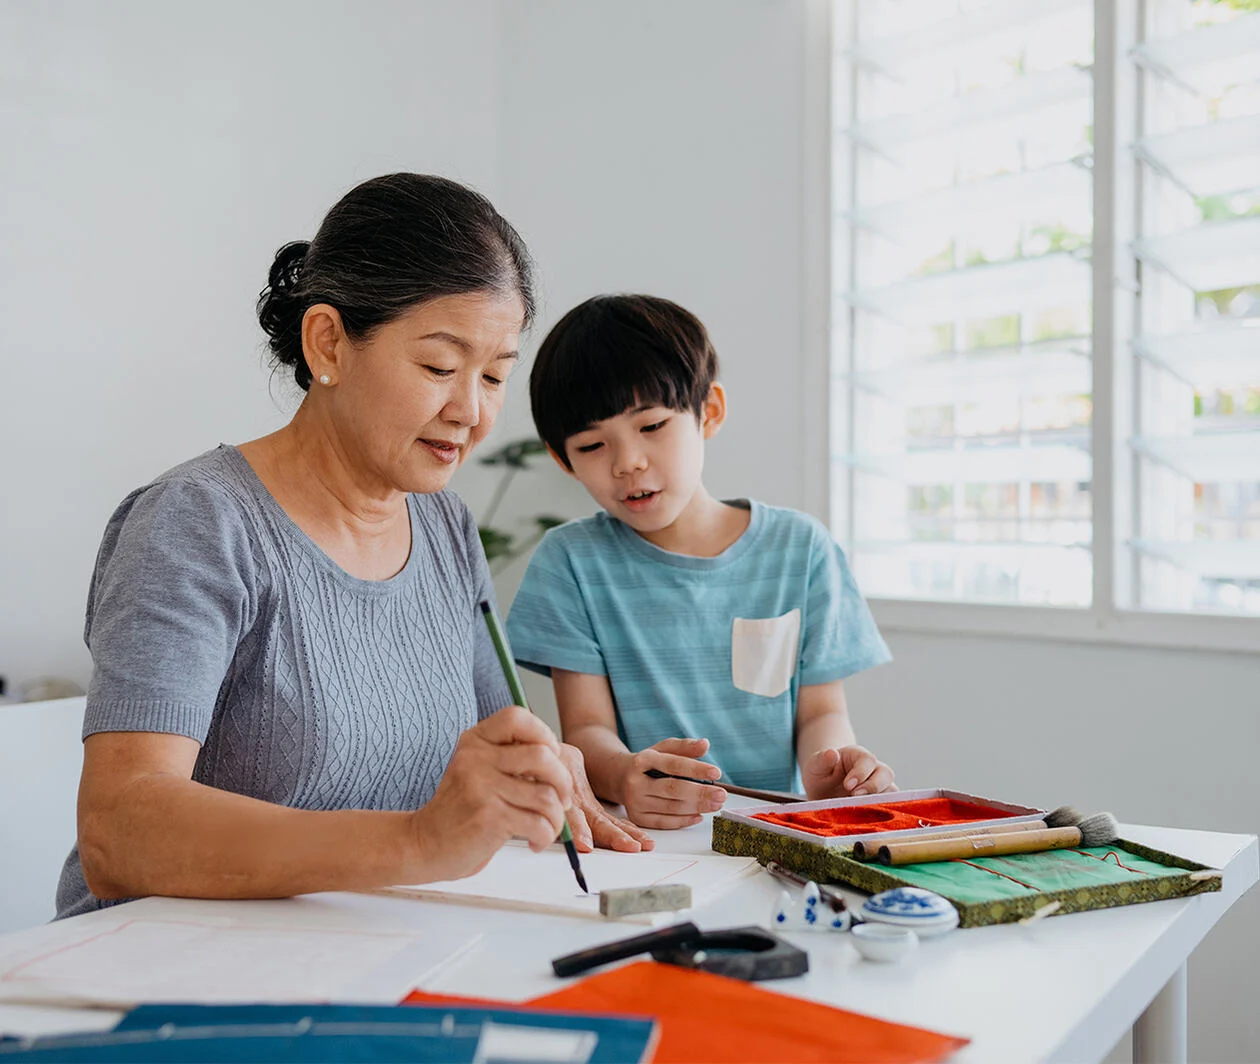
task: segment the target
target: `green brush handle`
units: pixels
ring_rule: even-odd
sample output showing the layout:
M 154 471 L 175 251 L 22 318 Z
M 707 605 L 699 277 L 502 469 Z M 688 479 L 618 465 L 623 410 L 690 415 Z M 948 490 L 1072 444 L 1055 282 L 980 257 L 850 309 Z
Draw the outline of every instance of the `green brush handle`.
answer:
M 505 635 L 498 619 L 488 601 L 482 599 L 480 606 L 512 697 L 516 705 L 529 709 L 528 701 L 517 669 L 508 647 Z M 572 834 L 566 819 L 559 837 L 563 843 L 572 843 Z

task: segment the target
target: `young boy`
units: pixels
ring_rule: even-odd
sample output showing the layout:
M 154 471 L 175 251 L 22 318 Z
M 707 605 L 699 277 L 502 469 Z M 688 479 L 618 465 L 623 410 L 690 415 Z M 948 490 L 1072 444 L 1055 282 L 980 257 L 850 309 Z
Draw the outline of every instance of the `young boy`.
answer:
M 804 789 L 809 799 L 894 790 L 892 771 L 855 742 L 841 680 L 891 657 L 836 545 L 821 523 L 802 513 L 743 500 L 715 500 L 701 481 L 705 442 L 718 432 L 727 411 L 716 355 L 701 321 L 675 303 L 646 295 L 591 298 L 565 315 L 542 342 L 530 379 L 532 411 L 539 434 L 560 466 L 580 481 L 604 512 L 548 531 L 532 558 L 508 617 L 509 638 L 518 663 L 553 678 L 564 739 L 582 749 L 591 785 L 600 797 L 624 805 L 631 820 L 646 828 L 682 828 L 721 806 L 727 794 L 720 786 L 647 776 L 647 770 L 765 789 Z M 779 445 L 781 434 L 768 431 L 766 447 Z

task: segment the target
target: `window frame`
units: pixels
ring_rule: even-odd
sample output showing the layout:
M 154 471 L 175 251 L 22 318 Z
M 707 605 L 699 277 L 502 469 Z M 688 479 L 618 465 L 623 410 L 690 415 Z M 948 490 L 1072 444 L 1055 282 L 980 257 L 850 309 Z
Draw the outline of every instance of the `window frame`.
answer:
M 1139 294 L 1137 261 L 1129 247 L 1135 234 L 1139 207 L 1135 165 L 1129 148 L 1135 138 L 1141 74 L 1128 54 L 1137 41 L 1142 0 L 1094 0 L 1094 81 L 1092 421 L 1093 583 L 1090 607 L 1061 607 L 902 598 L 867 597 L 876 621 L 887 632 L 983 636 L 1226 652 L 1260 653 L 1260 617 L 1133 608 L 1134 554 L 1126 545 L 1136 526 L 1137 457 L 1128 446 L 1137 414 L 1132 338 Z M 804 7 L 802 244 L 802 465 L 805 476 L 804 508 L 832 526 L 848 521 L 853 491 L 851 471 L 841 499 L 832 498 L 834 439 L 849 439 L 854 389 L 846 389 L 844 409 L 836 410 L 829 389 L 817 388 L 816 381 L 830 379 L 834 358 L 850 355 L 852 336 L 832 327 L 833 266 L 852 272 L 852 241 L 833 226 L 833 193 L 851 187 L 853 167 L 838 175 L 832 169 L 853 154 L 836 150 L 832 120 L 834 103 L 853 91 L 853 80 L 834 61 L 837 26 L 851 25 L 852 0 L 807 0 Z

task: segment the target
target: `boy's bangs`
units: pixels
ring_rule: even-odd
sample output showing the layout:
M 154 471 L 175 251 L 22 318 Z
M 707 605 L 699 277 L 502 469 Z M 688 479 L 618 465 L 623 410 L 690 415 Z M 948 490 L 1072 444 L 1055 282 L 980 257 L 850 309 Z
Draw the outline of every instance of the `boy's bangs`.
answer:
M 568 382 L 565 392 L 570 400 L 562 414 L 565 423 L 562 427 L 564 439 L 584 430 L 596 423 L 642 407 L 660 406 L 679 411 L 689 410 L 694 403 L 685 383 L 669 372 L 669 363 L 656 351 L 643 344 L 636 349 L 609 350 L 597 364 L 587 363 L 587 372 Z

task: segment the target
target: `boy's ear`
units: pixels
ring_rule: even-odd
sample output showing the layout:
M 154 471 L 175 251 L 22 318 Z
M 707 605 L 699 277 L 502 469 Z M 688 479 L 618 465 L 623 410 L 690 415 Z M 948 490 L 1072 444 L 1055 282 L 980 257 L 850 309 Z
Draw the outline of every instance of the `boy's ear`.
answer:
M 560 468 L 564 472 L 570 476 L 577 476 L 561 456 L 548 444 L 547 452 Z
M 720 383 L 714 382 L 702 407 L 701 425 L 703 438 L 707 440 L 715 436 L 726 418 L 727 408 L 724 388 Z

